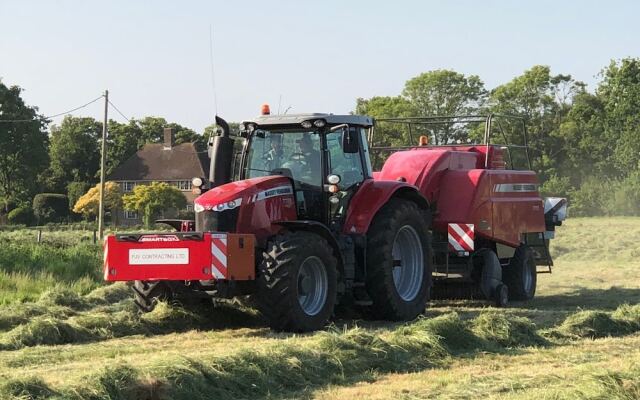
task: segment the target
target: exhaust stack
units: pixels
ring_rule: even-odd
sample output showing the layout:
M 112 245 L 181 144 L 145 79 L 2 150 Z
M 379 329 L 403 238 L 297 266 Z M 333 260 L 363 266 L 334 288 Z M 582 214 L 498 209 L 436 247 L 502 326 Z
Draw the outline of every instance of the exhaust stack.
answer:
M 216 115 L 215 120 L 218 130 L 217 135 L 212 136 L 209 142 L 209 147 L 208 152 L 211 160 L 210 164 L 209 181 L 212 188 L 228 183 L 231 179 L 231 167 L 233 156 L 233 148 L 234 142 L 230 135 L 230 131 L 228 123 L 222 118 Z

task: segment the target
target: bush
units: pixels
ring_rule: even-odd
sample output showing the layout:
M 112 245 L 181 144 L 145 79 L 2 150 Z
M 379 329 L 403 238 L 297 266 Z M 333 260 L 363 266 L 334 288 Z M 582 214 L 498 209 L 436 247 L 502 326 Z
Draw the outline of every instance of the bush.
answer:
M 554 174 L 547 179 L 542 185 L 540 189 L 541 195 L 544 197 L 548 196 L 557 197 L 567 197 L 573 188 L 570 182 L 569 177 L 559 177 Z
M 18 207 L 14 209 L 9 212 L 7 217 L 10 224 L 15 225 L 30 225 L 33 220 L 33 214 L 32 210 L 30 206 L 25 204 Z
M 608 200 L 606 204 L 606 211 L 607 215 L 612 215 L 635 216 L 640 215 L 640 172 L 634 172 L 624 179 L 619 181 L 614 184 Z
M 585 180 L 580 187 L 570 193 L 570 205 L 571 215 L 576 216 L 601 216 L 607 214 L 607 206 L 615 183 L 605 178 L 591 177 Z
M 33 200 L 33 212 L 39 223 L 52 222 L 60 222 L 69 215 L 69 205 L 67 196 L 62 194 L 44 193 L 35 196 Z

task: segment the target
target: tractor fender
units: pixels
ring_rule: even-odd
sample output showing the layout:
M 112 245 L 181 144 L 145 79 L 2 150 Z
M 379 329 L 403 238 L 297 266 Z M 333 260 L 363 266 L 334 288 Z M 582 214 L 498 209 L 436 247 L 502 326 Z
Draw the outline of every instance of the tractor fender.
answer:
M 272 224 L 281 226 L 291 231 L 306 231 L 314 233 L 326 239 L 329 244 L 332 248 L 337 258 L 339 268 L 342 269 L 344 265 L 344 256 L 337 239 L 325 224 L 316 221 L 308 220 L 294 220 L 290 221 L 277 221 Z
M 355 234 L 366 234 L 370 225 L 378 211 L 392 198 L 401 198 L 415 202 L 421 209 L 428 210 L 430 206 L 428 200 L 418 191 L 417 187 L 401 181 L 371 180 L 366 180 L 350 201 L 350 206 L 343 227 L 343 233 L 352 235 Z

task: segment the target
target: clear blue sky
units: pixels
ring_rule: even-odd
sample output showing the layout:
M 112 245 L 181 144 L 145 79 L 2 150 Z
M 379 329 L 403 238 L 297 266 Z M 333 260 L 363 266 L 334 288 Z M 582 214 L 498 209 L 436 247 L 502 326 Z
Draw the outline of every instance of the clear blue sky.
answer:
M 24 99 L 47 115 L 70 109 L 100 95 L 105 88 L 110 90 L 112 100 L 128 117 L 160 116 L 200 131 L 214 119 L 209 54 L 209 26 L 214 26 L 214 56 L 219 114 L 232 122 L 257 115 L 261 103 L 269 102 L 275 112 L 281 95 L 281 109 L 291 106 L 290 112 L 323 112 L 346 113 L 354 108 L 356 97 L 399 94 L 406 79 L 431 69 L 451 69 L 480 76 L 489 89 L 505 82 L 536 64 L 551 65 L 553 73 L 569 73 L 594 89 L 599 71 L 612 59 L 640 56 L 640 1 L 402 1 L 137 1 L 58 1 L 0 0 L 0 76 L 5 84 L 24 87 Z M 101 117 L 101 104 L 94 104 L 76 114 Z

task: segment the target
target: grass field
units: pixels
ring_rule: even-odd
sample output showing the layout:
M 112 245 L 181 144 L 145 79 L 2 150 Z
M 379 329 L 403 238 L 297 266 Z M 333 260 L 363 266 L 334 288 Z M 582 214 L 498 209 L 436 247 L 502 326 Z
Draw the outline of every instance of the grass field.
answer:
M 528 303 L 515 303 L 507 309 L 496 309 L 480 301 L 433 301 L 423 318 L 404 324 L 340 320 L 325 331 L 306 335 L 277 334 L 267 330 L 254 310 L 227 305 L 187 311 L 164 304 L 148 315 L 136 314 L 126 285 L 99 286 L 100 249 L 82 243 L 69 247 L 53 243 L 44 249 L 0 235 L 0 241 L 21 256 L 13 263 L 9 250 L 0 249 L 0 394 L 0 398 L 120 399 L 345 398 L 417 398 L 640 399 L 640 247 L 634 241 L 640 234 L 640 218 L 571 219 L 559 228 L 552 249 L 556 262 L 553 274 L 539 274 L 537 298 Z M 25 287 L 43 277 L 50 279 L 31 291 Z M 9 283 L 23 280 L 12 292 L 2 281 L 4 275 Z

